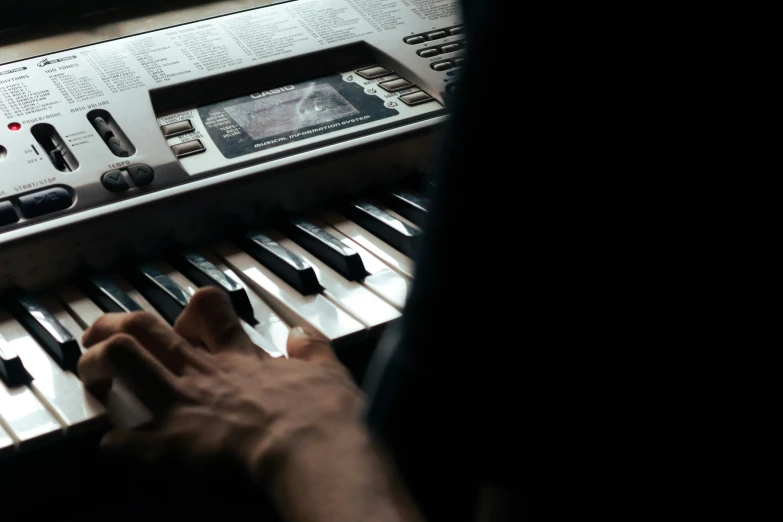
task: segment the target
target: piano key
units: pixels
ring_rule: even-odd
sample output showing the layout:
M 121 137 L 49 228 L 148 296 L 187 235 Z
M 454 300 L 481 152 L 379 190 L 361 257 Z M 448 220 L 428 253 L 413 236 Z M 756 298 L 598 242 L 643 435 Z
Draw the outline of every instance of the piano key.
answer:
M 367 274 L 360 255 L 354 250 L 311 221 L 304 219 L 294 219 L 285 225 L 284 231 L 292 239 L 331 268 L 350 281 L 362 281 Z
M 312 222 L 323 229 L 349 248 L 357 253 L 361 258 L 367 274 L 363 281 L 363 285 L 400 310 L 404 308 L 411 283 L 410 279 L 393 270 L 363 247 L 324 222 L 316 219 L 311 219 Z
M 79 323 L 80 327 L 85 330 L 105 313 L 96 303 L 87 296 L 83 290 L 74 285 L 66 285 L 53 292 L 70 313 Z M 161 317 L 155 308 L 123 277 L 116 275 L 104 276 L 118 289 L 123 292 L 146 312 Z
M 2 420 L 0 420 L 0 460 L 14 453 L 15 451 L 15 446 L 13 438 L 5 431 L 2 425 Z
M 18 355 L 2 335 L 0 335 L 0 380 L 10 387 L 20 386 L 24 385 L 30 381 L 30 376 L 24 367 L 21 360 Z
M 120 313 L 142 311 L 141 306 L 131 298 L 128 294 L 118 287 L 110 277 L 94 275 L 85 277 L 80 286 L 90 299 L 97 304 L 104 312 L 111 313 Z
M 46 350 L 62 369 L 75 371 L 81 353 L 74 337 L 32 296 L 22 293 L 16 293 L 10 300 L 10 307 L 17 319 L 30 333 L 37 342 Z
M 240 277 L 245 284 L 259 296 L 284 320 L 290 325 L 303 327 L 307 330 L 316 332 L 331 341 L 336 346 L 350 343 L 365 336 L 366 332 L 362 324 L 321 294 L 304 296 L 247 253 L 233 243 L 225 241 L 211 245 L 210 250 Z
M 383 261 L 388 266 L 399 273 L 410 278 L 413 278 L 413 262 L 409 257 L 393 248 L 346 217 L 336 212 L 328 212 L 321 215 L 319 218 Z
M 65 428 L 67 434 L 83 432 L 104 424 L 107 420 L 104 408 L 84 387 L 75 374 L 61 369 L 39 344 L 34 337 L 25 330 L 19 322 L 8 315 L 0 315 L 0 332 L 19 355 L 25 367 L 33 379 L 28 386 Z M 54 316 L 47 308 L 54 310 L 60 307 L 53 298 L 42 295 L 40 308 L 46 310 L 49 315 Z M 77 343 L 76 348 L 81 353 Z
M 251 307 L 250 317 L 246 318 L 252 324 L 252 328 L 260 335 L 262 340 L 255 343 L 258 345 L 273 357 L 287 356 L 287 342 L 290 330 L 289 326 L 258 295 L 249 288 L 235 272 L 226 266 L 211 252 L 206 249 L 192 251 L 217 268 L 228 278 L 243 289 Z
M 349 204 L 346 208 L 347 216 L 358 224 L 372 233 L 393 247 L 411 257 L 418 243 L 421 233 L 420 229 L 383 208 L 369 201 L 359 201 Z
M 139 288 L 161 314 L 166 321 L 173 325 L 179 315 L 198 289 L 196 285 L 165 261 L 156 261 L 149 263 L 144 263 L 136 267 L 134 278 L 142 285 L 146 285 L 146 289 Z M 274 351 L 260 334 L 245 321 L 241 321 L 243 328 L 253 343 L 266 351 Z
M 428 217 L 430 202 L 425 198 L 410 191 L 402 190 L 392 190 L 385 199 L 390 208 L 419 227 L 424 227 Z
M 197 289 L 192 283 L 177 273 L 166 261 L 156 261 L 158 262 L 142 263 L 133 268 L 128 275 L 128 279 L 136 288 L 155 308 L 168 323 L 172 326 Z
M 298 291 L 303 295 L 311 295 L 319 293 L 322 289 L 313 269 L 302 259 L 292 253 L 278 242 L 279 236 L 272 237 L 267 233 L 253 231 L 242 235 L 239 239 L 239 246 L 268 268 L 276 275 Z
M 63 426 L 52 414 L 28 386 L 8 387 L 0 380 L 0 420 L 8 435 L 12 437 L 16 446 L 21 450 L 29 449 L 54 441 L 63 437 Z M 1 316 L 6 312 L 0 312 Z
M 357 319 L 369 328 L 377 328 L 401 317 L 400 312 L 359 283 L 347 280 L 314 256 L 288 238 L 279 238 L 279 242 L 282 246 L 305 260 L 314 270 L 318 279 L 324 287 L 324 295 Z
M 179 253 L 173 257 L 172 264 L 185 276 L 199 286 L 213 286 L 223 289 L 229 296 L 237 315 L 252 322 L 253 318 L 253 309 L 245 288 L 239 283 L 227 275 L 214 264 L 198 252 L 192 250 Z
M 104 314 L 103 310 L 95 303 L 90 300 L 77 286 L 70 285 L 58 289 L 55 293 L 62 305 L 61 309 L 56 311 L 55 315 L 65 327 L 69 329 L 79 341 L 80 349 L 84 352 L 84 348 L 80 341 L 85 329 Z M 116 379 L 104 402 L 109 419 L 114 426 L 123 429 L 132 429 L 148 424 L 153 418 L 151 413 L 143 404 L 127 387 L 122 381 Z

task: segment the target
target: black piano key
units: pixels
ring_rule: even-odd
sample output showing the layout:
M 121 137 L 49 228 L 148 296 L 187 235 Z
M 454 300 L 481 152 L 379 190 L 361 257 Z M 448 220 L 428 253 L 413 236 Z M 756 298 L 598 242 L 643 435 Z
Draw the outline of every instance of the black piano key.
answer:
M 89 298 L 95 302 L 104 312 L 111 313 L 120 313 L 139 312 L 144 309 L 130 296 L 118 287 L 110 278 L 99 276 L 88 276 L 80 285 Z
M 309 221 L 302 219 L 294 219 L 285 228 L 290 237 L 304 248 L 350 281 L 361 281 L 368 275 L 359 254 L 344 244 L 338 239 L 319 226 Z
M 186 251 L 172 257 L 172 264 L 184 275 L 199 286 L 215 286 L 227 292 L 238 316 L 252 322 L 253 310 L 248 296 L 244 288 L 228 276 L 211 262 L 196 252 Z
M 389 193 L 385 199 L 390 208 L 415 224 L 421 227 L 425 226 L 429 211 L 430 203 L 428 199 L 403 190 L 394 190 Z
M 350 204 L 346 211 L 348 217 L 393 247 L 409 256 L 413 255 L 421 235 L 421 232 L 398 219 L 387 212 L 368 202 L 361 201 Z
M 252 256 L 303 295 L 313 295 L 321 292 L 322 288 L 313 269 L 306 261 L 284 247 L 265 234 L 254 232 L 250 232 L 241 236 L 238 241 L 243 248 Z
M 9 307 L 17 319 L 32 336 L 50 355 L 62 369 L 75 372 L 81 353 L 78 343 L 68 330 L 63 327 L 56 318 L 33 298 L 24 294 L 16 294 L 9 300 Z
M 20 386 L 28 383 L 32 380 L 18 355 L 2 335 L 0 335 L 0 381 L 4 382 L 9 388 Z
M 139 264 L 128 273 L 128 278 L 140 293 L 150 302 L 166 321 L 173 325 L 176 320 L 189 301 L 190 295 L 168 276 L 152 264 Z

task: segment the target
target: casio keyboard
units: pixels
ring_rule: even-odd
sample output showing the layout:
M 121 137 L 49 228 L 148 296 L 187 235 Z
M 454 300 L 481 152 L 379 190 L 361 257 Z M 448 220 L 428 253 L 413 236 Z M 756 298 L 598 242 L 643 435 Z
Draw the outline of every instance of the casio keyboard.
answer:
M 426 222 L 428 203 L 419 173 L 426 170 L 454 97 L 466 44 L 455 2 L 443 0 L 299 0 L 256 9 L 0 65 L 0 308 L 0 458 L 15 457 L 114 425 L 134 428 L 150 419 L 144 407 L 119 383 L 104 406 L 85 390 L 76 373 L 82 332 L 105 312 L 149 311 L 172 324 L 197 288 L 212 284 L 226 290 L 254 343 L 274 357 L 284 357 L 288 329 L 298 325 L 330 340 L 342 357 L 377 337 L 386 325 L 400 318 L 413 274 L 412 256 Z

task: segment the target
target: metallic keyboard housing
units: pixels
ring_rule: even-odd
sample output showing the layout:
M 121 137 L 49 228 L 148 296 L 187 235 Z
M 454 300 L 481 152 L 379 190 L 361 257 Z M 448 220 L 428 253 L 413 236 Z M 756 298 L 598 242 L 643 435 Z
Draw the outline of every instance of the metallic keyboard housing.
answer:
M 0 287 L 43 288 L 72 276 L 79 267 L 108 268 L 125 259 L 156 255 L 165 245 L 197 243 L 224 237 L 227 231 L 282 212 L 299 211 L 424 170 L 432 160 L 451 102 L 445 87 L 455 80 L 454 71 L 436 72 L 429 65 L 439 57 L 421 58 L 417 50 L 464 40 L 463 34 L 412 45 L 404 42 L 404 38 L 460 25 L 456 2 L 387 1 L 383 17 L 370 10 L 371 0 L 303 0 L 281 3 L 215 18 L 9 63 L 0 65 L 0 144 L 8 154 L 0 160 L 0 202 L 56 186 L 69 187 L 76 202 L 68 209 L 0 227 Z M 221 157 L 207 138 L 203 138 L 209 154 L 176 159 L 169 147 L 181 138 L 164 139 L 160 124 L 194 107 L 190 102 L 172 106 L 171 93 L 188 91 L 243 71 L 286 71 L 286 62 L 317 53 L 338 53 L 353 46 L 369 58 L 353 68 L 331 71 L 348 77 L 352 70 L 377 64 L 395 73 L 373 80 L 354 79 L 370 89 L 382 81 L 402 76 L 435 98 L 435 102 L 401 109 L 402 116 L 382 126 L 361 128 L 347 137 L 317 139 L 303 147 L 232 162 Z M 37 123 L 48 123 L 70 142 L 80 166 L 72 172 L 61 172 L 31 149 L 35 141 L 29 129 Z M 86 115 L 96 108 L 108 110 L 137 149 L 131 158 L 115 157 L 96 133 Z M 151 185 L 119 194 L 110 192 L 101 185 L 101 175 L 124 164 L 149 164 L 156 173 Z M 263 54 L 228 28 L 244 17 L 271 31 L 269 39 L 276 44 Z M 9 117 L 8 85 L 23 85 L 42 100 L 32 113 Z M 97 72 L 94 56 L 109 56 L 134 87 L 123 90 L 111 87 Z M 207 60 L 177 36 L 194 30 L 210 37 L 221 57 L 217 62 Z M 66 97 L 51 77 L 93 86 L 104 94 L 80 102 Z M 312 10 L 341 17 L 344 24 L 312 33 Z M 292 82 L 284 73 L 279 80 L 265 77 L 260 85 L 270 88 Z M 177 75 L 162 75 L 149 60 L 164 60 Z M 376 96 L 394 100 L 412 90 L 389 93 L 377 88 Z M 7 127 L 12 121 L 24 125 L 17 133 Z M 212 97 L 200 103 L 221 101 Z

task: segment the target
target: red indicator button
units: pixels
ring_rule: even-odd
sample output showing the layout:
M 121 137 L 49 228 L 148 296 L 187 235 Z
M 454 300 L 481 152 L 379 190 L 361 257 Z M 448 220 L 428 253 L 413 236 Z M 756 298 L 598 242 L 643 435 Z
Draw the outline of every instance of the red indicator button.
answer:
M 22 126 L 20 123 L 13 122 L 8 125 L 8 128 L 12 131 L 17 131 L 21 130 Z

